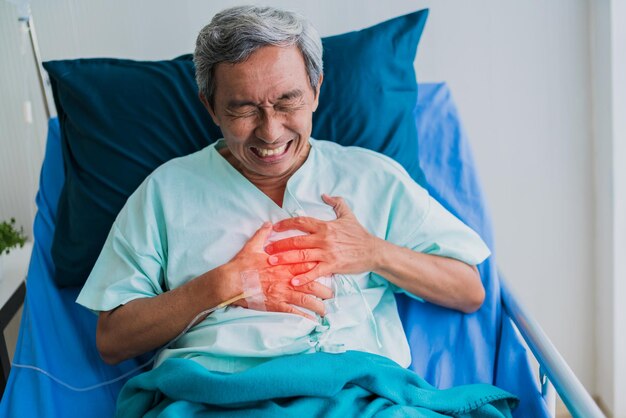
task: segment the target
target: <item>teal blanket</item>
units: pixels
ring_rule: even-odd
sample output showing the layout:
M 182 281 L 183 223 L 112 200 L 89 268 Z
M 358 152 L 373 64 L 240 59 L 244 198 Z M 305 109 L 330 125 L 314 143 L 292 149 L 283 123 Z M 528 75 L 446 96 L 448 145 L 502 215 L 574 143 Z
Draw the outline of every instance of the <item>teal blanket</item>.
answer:
M 465 417 L 511 417 L 511 410 L 519 404 L 517 398 L 507 392 L 487 384 L 466 385 L 439 391 L 414 373 L 381 356 L 360 352 L 350 351 L 342 354 L 319 353 L 288 356 L 272 360 L 243 372 L 231 374 L 211 372 L 192 360 L 182 359 L 169 359 L 155 369 L 137 376 L 127 382 L 118 397 L 117 417 L 279 417 L 440 417 L 444 416 Z

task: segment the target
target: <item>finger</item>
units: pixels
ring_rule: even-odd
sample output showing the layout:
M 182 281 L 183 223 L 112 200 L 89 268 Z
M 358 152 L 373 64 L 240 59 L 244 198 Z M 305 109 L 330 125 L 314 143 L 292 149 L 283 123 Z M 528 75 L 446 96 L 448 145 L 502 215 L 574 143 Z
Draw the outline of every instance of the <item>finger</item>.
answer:
M 312 270 L 319 263 L 315 262 L 308 262 L 304 263 L 300 263 L 279 265 L 273 266 L 263 271 L 267 272 L 270 281 L 274 283 L 282 282 L 288 284 L 290 284 L 291 279 L 295 276 L 306 273 Z
M 251 248 L 255 251 L 263 251 L 265 243 L 272 231 L 272 224 L 269 222 L 265 222 L 254 234 L 248 241 L 245 246 Z
M 334 295 L 332 289 L 322 284 L 315 281 L 312 281 L 304 285 L 298 287 L 299 291 L 312 295 L 324 300 L 332 298 Z
M 308 284 L 313 281 L 320 277 L 328 275 L 330 273 L 325 273 L 324 269 L 320 267 L 320 263 L 314 269 L 304 274 L 299 275 L 294 277 L 291 281 L 292 285 L 297 287 L 302 286 Z
M 309 314 L 305 313 L 298 309 L 287 303 L 280 303 L 277 307 L 276 311 L 279 312 L 284 312 L 298 315 L 309 319 L 317 322 L 317 319 L 313 316 Z
M 289 272 L 294 276 L 309 272 L 311 270 L 316 267 L 318 263 L 316 262 L 307 262 L 305 263 L 301 263 L 288 265 L 286 266 Z
M 265 249 L 266 253 L 271 254 L 297 249 L 310 248 L 319 248 L 321 241 L 317 238 L 313 236 L 309 235 L 303 235 L 289 238 L 282 239 L 274 242 L 266 246 Z
M 291 304 L 301 308 L 307 309 L 316 313 L 321 316 L 324 316 L 325 312 L 325 307 L 322 301 L 314 297 L 304 293 L 295 291 L 288 294 L 287 301 Z
M 267 260 L 269 264 L 274 265 L 292 264 L 308 262 L 317 262 L 325 260 L 324 251 L 317 249 L 302 249 L 298 250 L 288 251 L 269 256 Z
M 328 205 L 332 206 L 338 218 L 350 216 L 352 215 L 352 211 L 348 205 L 342 197 L 335 196 L 333 197 L 326 194 L 322 194 L 322 198 Z
M 320 221 L 314 218 L 308 217 L 296 217 L 285 219 L 274 224 L 273 229 L 278 232 L 280 231 L 293 230 L 298 230 L 309 233 L 315 233 L 318 229 L 318 224 L 323 221 Z

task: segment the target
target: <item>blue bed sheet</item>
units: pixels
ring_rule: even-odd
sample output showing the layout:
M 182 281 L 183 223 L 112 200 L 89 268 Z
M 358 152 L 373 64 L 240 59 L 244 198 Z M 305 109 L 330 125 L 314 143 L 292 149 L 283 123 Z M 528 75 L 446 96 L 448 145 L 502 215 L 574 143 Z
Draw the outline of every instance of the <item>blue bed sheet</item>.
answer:
M 413 362 L 410 367 L 430 383 L 440 388 L 471 383 L 492 383 L 518 396 L 522 401 L 513 416 L 520 417 L 547 417 L 548 413 L 527 358 L 525 350 L 509 319 L 501 309 L 500 292 L 495 260 L 493 255 L 479 267 L 487 293 L 485 304 L 476 314 L 466 315 L 426 303 L 420 303 L 402 295 L 398 296 L 399 309 L 412 350 Z M 142 363 L 146 358 L 133 359 L 116 366 L 108 366 L 100 360 L 95 344 L 96 316 L 75 303 L 79 288 L 57 288 L 52 280 L 54 267 L 50 255 L 58 199 L 64 180 L 58 121 L 53 118 L 49 124 L 49 132 L 37 199 L 38 212 L 34 224 L 35 243 L 28 273 L 26 298 L 14 362 L 40 367 L 72 386 L 86 387 L 114 378 Z M 457 111 L 447 86 L 440 84 L 419 84 L 419 98 L 415 112 L 420 153 L 419 157 L 429 192 L 447 208 L 479 233 L 494 253 L 492 231 L 466 135 L 461 126 Z M 117 394 L 125 381 L 84 392 L 76 392 L 35 371 L 13 367 L 0 406 L 0 417 L 113 417 Z

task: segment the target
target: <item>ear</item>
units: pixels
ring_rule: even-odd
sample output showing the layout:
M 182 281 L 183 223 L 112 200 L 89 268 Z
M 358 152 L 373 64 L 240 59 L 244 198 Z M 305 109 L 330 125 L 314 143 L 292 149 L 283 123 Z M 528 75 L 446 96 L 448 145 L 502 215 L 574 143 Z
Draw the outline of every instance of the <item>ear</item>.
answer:
M 321 74 L 316 88 L 314 94 L 315 94 L 314 98 L 314 102 L 312 108 L 313 112 L 315 112 L 319 104 L 319 99 L 320 91 L 323 80 L 323 74 Z
M 214 123 L 219 127 L 220 125 L 219 120 L 215 112 L 213 107 L 209 102 L 202 92 L 199 92 L 199 98 L 210 115 Z

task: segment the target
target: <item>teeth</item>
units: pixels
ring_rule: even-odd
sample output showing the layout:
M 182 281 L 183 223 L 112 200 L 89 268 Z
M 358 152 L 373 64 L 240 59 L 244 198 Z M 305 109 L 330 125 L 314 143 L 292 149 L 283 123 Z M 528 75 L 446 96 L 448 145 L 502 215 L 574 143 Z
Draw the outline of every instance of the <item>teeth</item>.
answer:
M 264 157 L 265 157 L 282 154 L 285 150 L 287 146 L 287 144 L 284 145 L 278 148 L 272 150 L 272 149 L 255 148 L 259 156 Z

